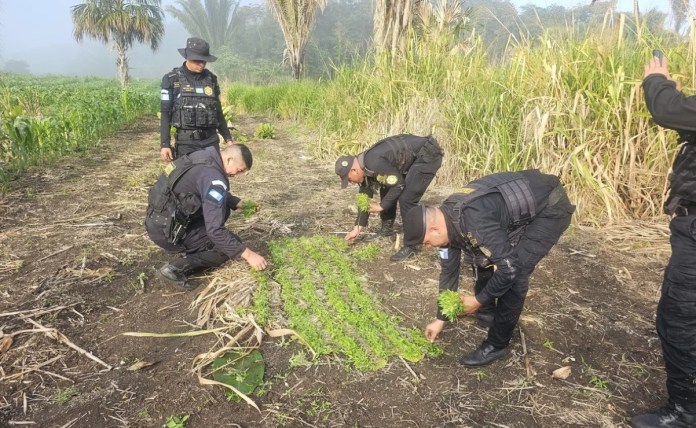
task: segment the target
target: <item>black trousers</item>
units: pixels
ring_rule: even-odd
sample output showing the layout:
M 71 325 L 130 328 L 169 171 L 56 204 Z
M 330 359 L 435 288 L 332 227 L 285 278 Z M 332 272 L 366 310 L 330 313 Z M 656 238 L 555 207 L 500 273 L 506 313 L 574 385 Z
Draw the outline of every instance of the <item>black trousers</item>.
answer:
M 160 247 L 169 253 L 180 255 L 168 263 L 183 270 L 185 274 L 191 274 L 205 269 L 218 267 L 230 259 L 225 253 L 215 249 L 215 246 L 209 238 L 205 230 L 205 226 L 202 221 L 198 224 L 194 224 L 181 242 L 175 245 L 168 241 L 161 229 L 149 227 L 146 219 L 146 229 L 151 240 Z
M 490 327 L 485 343 L 490 344 L 497 348 L 502 348 L 508 346 L 521 314 L 529 287 L 529 278 L 536 266 L 558 241 L 569 225 L 574 208 L 564 193 L 559 202 L 553 206 L 547 207 L 537 215 L 535 219 L 525 227 L 524 231 L 518 243 L 514 247 L 519 270 L 510 289 L 496 300 L 494 315 L 494 324 Z
M 687 411 L 696 412 L 696 214 L 673 217 L 670 223 L 672 255 L 665 270 L 660 300 L 657 307 L 656 329 L 661 342 L 667 377 L 667 389 L 670 399 L 684 407 Z
M 219 138 L 217 134 L 204 140 L 183 140 L 177 139 L 175 144 L 174 151 L 174 155 L 175 159 L 180 157 L 191 153 L 197 151 L 202 150 L 210 146 L 216 146 L 219 150 Z
M 432 157 L 420 157 L 415 160 L 405 177 L 404 188 L 398 199 L 398 204 L 402 220 L 402 222 L 408 212 L 417 205 L 433 179 L 436 173 L 442 165 L 442 155 Z M 382 221 L 395 219 L 397 212 L 397 203 L 388 209 L 380 212 L 380 217 Z M 380 188 L 380 198 L 383 198 L 390 189 L 384 186 Z

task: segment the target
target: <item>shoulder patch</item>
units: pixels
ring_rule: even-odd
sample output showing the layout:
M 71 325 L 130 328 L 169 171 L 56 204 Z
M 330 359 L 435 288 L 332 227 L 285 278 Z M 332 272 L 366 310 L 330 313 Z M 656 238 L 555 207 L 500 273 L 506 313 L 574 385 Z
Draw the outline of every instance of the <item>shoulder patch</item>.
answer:
M 213 94 L 213 91 L 211 87 L 210 86 L 206 86 L 204 89 L 204 91 L 205 95 L 210 96 Z
M 398 181 L 398 177 L 394 175 L 388 175 L 386 179 L 386 183 L 389 185 L 395 185 Z
M 169 91 L 165 89 L 162 89 L 161 92 L 161 97 L 160 97 L 162 101 L 168 101 L 170 100 Z
M 164 172 L 168 177 L 176 168 L 176 164 L 175 166 L 174 162 L 169 162 L 164 168 Z
M 459 188 L 458 193 L 469 194 L 475 191 L 477 189 L 470 187 L 464 187 L 460 189 Z
M 205 195 L 205 199 L 217 205 L 221 204 L 227 191 L 225 186 L 218 180 L 214 180 L 208 188 Z

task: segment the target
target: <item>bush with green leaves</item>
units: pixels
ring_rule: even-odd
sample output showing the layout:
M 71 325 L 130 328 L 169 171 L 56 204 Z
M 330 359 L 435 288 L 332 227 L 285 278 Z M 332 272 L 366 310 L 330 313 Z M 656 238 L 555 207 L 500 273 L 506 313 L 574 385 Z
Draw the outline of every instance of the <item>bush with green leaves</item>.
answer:
M 451 321 L 455 320 L 458 315 L 462 314 L 465 310 L 465 306 L 462 301 L 459 293 L 449 290 L 441 292 L 438 296 L 438 302 L 442 313 L 445 317 Z
M 271 139 L 275 138 L 275 131 L 273 126 L 269 123 L 262 123 L 257 126 L 255 133 L 255 137 L 262 139 Z

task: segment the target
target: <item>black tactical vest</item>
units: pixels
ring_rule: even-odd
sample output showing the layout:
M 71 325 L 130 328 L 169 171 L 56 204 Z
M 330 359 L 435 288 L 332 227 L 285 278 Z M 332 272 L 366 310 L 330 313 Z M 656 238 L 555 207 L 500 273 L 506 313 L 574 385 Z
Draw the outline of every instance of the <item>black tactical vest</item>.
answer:
M 201 201 L 198 195 L 191 193 L 176 194 L 173 190 L 175 185 L 183 175 L 195 165 L 204 164 L 210 164 L 210 159 L 199 159 L 193 160 L 186 154 L 167 165 L 155 184 L 150 190 L 148 197 L 148 205 L 146 222 L 150 228 L 158 229 L 172 244 L 178 244 L 184 237 L 190 224 L 202 215 L 201 210 Z
M 174 100 L 171 125 L 180 130 L 193 130 L 203 128 L 215 128 L 219 125 L 218 118 L 218 100 L 215 94 L 216 82 L 211 72 L 204 70 L 205 77 L 198 81 L 190 81 L 185 72 L 180 68 L 176 68 L 168 75 L 173 83 Z
M 672 167 L 672 171 L 669 176 L 670 186 L 670 193 L 664 208 L 665 213 L 672 215 L 679 206 L 693 206 L 696 202 L 696 142 L 686 142 L 681 145 Z

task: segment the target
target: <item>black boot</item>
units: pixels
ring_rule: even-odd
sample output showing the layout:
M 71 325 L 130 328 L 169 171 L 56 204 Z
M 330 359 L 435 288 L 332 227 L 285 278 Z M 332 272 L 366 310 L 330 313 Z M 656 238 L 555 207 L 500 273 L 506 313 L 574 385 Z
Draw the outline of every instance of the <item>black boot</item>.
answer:
M 416 247 L 412 246 L 404 246 L 397 252 L 391 256 L 390 261 L 401 261 L 415 255 L 420 250 Z
M 162 277 L 178 286 L 183 288 L 189 290 L 196 288 L 196 287 L 192 282 L 188 280 L 183 270 L 177 267 L 167 263 L 158 270 L 158 271 Z
M 688 412 L 680 405 L 671 401 L 654 413 L 640 415 L 636 416 L 631 419 L 631 426 L 634 428 L 681 428 L 696 427 L 696 413 Z
M 389 237 L 395 235 L 394 226 L 394 218 L 389 220 L 382 220 L 381 226 L 379 231 L 371 235 L 367 235 L 364 239 L 365 242 L 370 242 L 378 239 L 384 237 Z
M 459 361 L 461 364 L 467 367 L 477 367 L 489 364 L 510 354 L 510 346 L 499 349 L 488 344 L 484 343 L 477 349 L 473 352 L 462 357 Z

